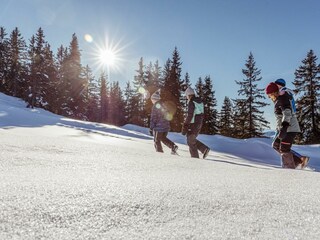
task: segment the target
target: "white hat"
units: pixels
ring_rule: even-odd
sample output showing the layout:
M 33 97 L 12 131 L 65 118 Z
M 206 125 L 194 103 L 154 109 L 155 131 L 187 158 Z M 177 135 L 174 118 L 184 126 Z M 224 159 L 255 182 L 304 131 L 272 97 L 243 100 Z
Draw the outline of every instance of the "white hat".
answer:
M 185 91 L 185 95 L 187 96 L 191 95 L 195 95 L 195 91 L 190 87 L 188 87 Z
M 158 90 L 151 95 L 151 100 L 155 102 L 159 101 L 161 99 L 160 96 L 160 89 Z

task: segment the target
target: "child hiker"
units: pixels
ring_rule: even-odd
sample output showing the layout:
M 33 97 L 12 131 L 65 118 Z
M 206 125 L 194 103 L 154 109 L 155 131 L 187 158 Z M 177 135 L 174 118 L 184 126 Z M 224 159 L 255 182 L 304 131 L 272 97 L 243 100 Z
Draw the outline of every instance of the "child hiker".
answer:
M 272 82 L 266 87 L 265 91 L 268 96 L 274 103 L 274 112 L 276 117 L 277 125 L 277 132 L 272 145 L 275 150 L 280 153 L 282 162 L 282 168 L 289 168 L 294 169 L 300 165 L 302 169 L 307 165 L 309 158 L 301 155 L 291 150 L 294 139 L 297 134 L 301 132 L 298 121 L 292 106 L 291 100 L 292 96 L 291 97 L 287 91 L 279 92 L 279 88 L 277 84 Z
M 154 138 L 154 145 L 157 152 L 163 152 L 162 143 L 164 144 L 171 149 L 171 154 L 177 154 L 177 152 L 178 146 L 174 144 L 171 140 L 167 138 L 168 133 L 170 129 L 169 113 L 164 103 L 161 99 L 160 94 L 160 89 L 155 92 L 151 95 L 151 100 L 153 104 L 151 115 L 150 124 L 150 135 L 155 137 Z

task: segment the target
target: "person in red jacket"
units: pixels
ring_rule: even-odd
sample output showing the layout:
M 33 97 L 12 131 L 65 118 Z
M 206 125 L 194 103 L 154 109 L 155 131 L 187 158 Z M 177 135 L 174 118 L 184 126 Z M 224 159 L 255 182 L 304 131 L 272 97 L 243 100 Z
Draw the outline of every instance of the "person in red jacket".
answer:
M 283 168 L 291 168 L 293 169 L 299 167 L 304 168 L 307 164 L 309 160 L 309 157 L 304 157 L 299 154 L 291 149 L 292 145 L 297 134 L 301 132 L 297 118 L 291 102 L 292 97 L 289 93 L 284 91 L 280 95 L 279 88 L 276 83 L 272 82 L 266 87 L 265 91 L 268 96 L 274 103 L 274 112 L 276 117 L 277 123 L 277 130 L 276 135 L 272 144 L 273 148 L 280 153 L 281 157 L 282 163 Z

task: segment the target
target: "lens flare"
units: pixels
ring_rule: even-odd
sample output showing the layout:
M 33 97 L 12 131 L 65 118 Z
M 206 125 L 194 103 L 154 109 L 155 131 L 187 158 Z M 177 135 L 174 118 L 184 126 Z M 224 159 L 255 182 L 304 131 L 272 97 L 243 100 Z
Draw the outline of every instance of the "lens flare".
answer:
M 90 43 L 93 42 L 93 37 L 89 34 L 85 34 L 84 39 L 88 42 Z
M 156 103 L 155 106 L 157 109 L 160 109 L 161 107 L 160 103 Z
M 144 95 L 146 91 L 144 87 L 139 87 L 138 91 L 139 93 Z
M 167 113 L 165 117 L 168 121 L 171 121 L 173 118 L 173 114 L 169 113 Z

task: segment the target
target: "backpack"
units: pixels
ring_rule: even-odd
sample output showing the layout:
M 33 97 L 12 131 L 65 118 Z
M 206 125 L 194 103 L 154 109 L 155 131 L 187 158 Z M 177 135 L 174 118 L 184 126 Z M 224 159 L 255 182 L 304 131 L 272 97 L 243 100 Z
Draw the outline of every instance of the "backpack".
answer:
M 287 92 L 289 94 L 290 98 L 291 108 L 294 114 L 295 112 L 296 114 L 296 107 L 295 102 L 293 94 L 294 96 L 294 94 L 292 90 L 285 87 L 283 87 L 279 90 L 280 94 L 280 95 L 284 94 L 284 92 Z M 282 91 L 282 94 L 281 93 Z

